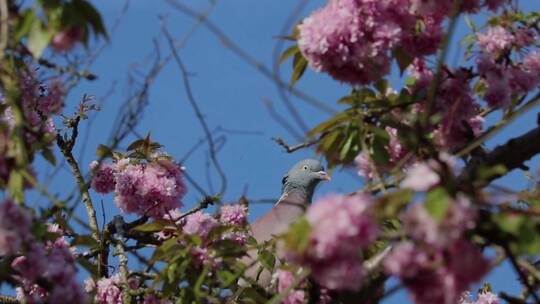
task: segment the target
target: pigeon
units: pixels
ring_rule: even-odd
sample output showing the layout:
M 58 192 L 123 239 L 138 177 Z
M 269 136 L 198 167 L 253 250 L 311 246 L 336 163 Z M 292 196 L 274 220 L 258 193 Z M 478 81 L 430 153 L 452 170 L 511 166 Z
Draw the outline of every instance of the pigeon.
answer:
M 307 159 L 299 162 L 282 178 L 282 193 L 280 198 L 273 207 L 254 222 L 251 226 L 252 234 L 259 244 L 261 244 L 275 236 L 286 232 L 291 224 L 301 217 L 311 202 L 316 186 L 322 181 L 328 181 L 332 179 L 325 171 L 320 161 L 312 159 Z M 246 277 L 256 280 L 260 286 L 266 288 L 270 286 L 272 277 L 268 270 L 263 270 L 257 278 L 257 274 L 261 266 L 258 262 L 254 265 L 247 269 L 245 273 Z M 257 256 L 257 252 L 253 249 L 243 260 L 246 265 L 252 265 Z

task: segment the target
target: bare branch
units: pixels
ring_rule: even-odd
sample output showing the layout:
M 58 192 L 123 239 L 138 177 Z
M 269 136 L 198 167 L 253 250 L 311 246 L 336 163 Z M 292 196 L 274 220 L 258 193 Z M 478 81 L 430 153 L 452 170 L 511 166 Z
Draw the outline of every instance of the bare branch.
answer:
M 538 127 L 521 136 L 511 139 L 504 144 L 497 147 L 486 155 L 473 158 L 469 163 L 469 165 L 464 169 L 459 178 L 460 181 L 468 180 L 473 182 L 482 168 L 489 168 L 498 165 L 503 165 L 507 171 L 523 167 L 523 163 L 531 158 L 540 152 L 540 141 L 537 139 L 540 138 L 540 127 Z M 479 182 L 478 186 L 484 186 L 488 184 L 492 181 L 502 176 L 502 174 L 497 174 L 489 177 L 489 178 Z
M 217 172 L 220 177 L 221 181 L 221 186 L 219 191 L 218 196 L 221 196 L 225 191 L 227 187 L 227 179 L 225 173 L 222 168 L 216 156 L 216 150 L 214 141 L 211 132 L 195 99 L 192 91 L 188 73 L 177 51 L 174 47 L 174 42 L 170 34 L 167 30 L 162 23 L 162 31 L 167 39 L 170 48 L 176 62 L 180 70 L 182 75 L 184 88 L 186 89 L 186 94 L 189 102 L 195 112 L 196 116 L 200 123 L 206 136 L 209 147 L 210 157 Z
M 272 138 L 275 142 L 284 148 L 287 153 L 291 153 L 296 151 L 300 149 L 310 147 L 318 143 L 325 135 L 326 134 L 322 134 L 321 136 L 315 139 L 305 142 L 296 144 L 292 146 L 288 145 L 282 138 Z
M 280 86 L 288 88 L 290 85 L 275 77 L 271 70 L 270 70 L 263 64 L 247 53 L 220 30 L 220 28 L 200 14 L 175 0 L 167 0 L 168 3 L 174 8 L 180 12 L 196 20 L 200 20 L 226 47 L 259 72 L 266 77 L 275 82 Z M 305 93 L 291 87 L 290 91 L 291 93 L 315 108 L 327 114 L 336 114 L 337 111 L 323 102 Z
M 288 94 L 291 88 L 279 85 L 279 82 L 275 82 L 281 99 L 289 112 L 297 124 L 302 130 L 305 133 L 307 133 L 309 129 L 307 125 L 294 106 L 288 97 L 285 91 L 287 89 Z M 279 36 L 282 37 L 286 36 L 289 30 L 292 28 L 298 17 L 305 7 L 309 1 L 306 0 L 302 0 L 294 9 L 292 13 L 288 17 L 286 21 L 283 25 Z M 284 39 L 279 37 L 273 52 L 273 71 L 274 77 L 280 81 L 280 82 L 284 82 L 281 77 L 280 63 L 279 62 L 280 55 L 283 51 Z

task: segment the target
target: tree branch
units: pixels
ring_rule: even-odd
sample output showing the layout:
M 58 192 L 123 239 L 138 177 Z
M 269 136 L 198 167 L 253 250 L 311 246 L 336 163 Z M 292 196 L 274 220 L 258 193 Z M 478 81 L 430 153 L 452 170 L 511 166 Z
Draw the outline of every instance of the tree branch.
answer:
M 170 49 L 181 72 L 184 86 L 188 100 L 195 112 L 196 116 L 200 123 L 206 136 L 210 152 L 210 158 L 220 177 L 221 181 L 221 186 L 218 195 L 219 196 L 223 195 L 227 187 L 227 179 L 224 171 L 216 156 L 216 149 L 213 137 L 201 111 L 194 97 L 189 80 L 189 76 L 186 68 L 177 51 L 174 46 L 174 42 L 170 34 L 162 24 L 162 31 L 165 35 L 170 47 Z
M 466 181 L 475 181 L 482 168 L 490 168 L 497 165 L 503 165 L 508 172 L 514 169 L 523 167 L 523 163 L 531 158 L 540 152 L 540 126 L 523 135 L 509 140 L 504 144 L 497 147 L 490 152 L 482 156 L 475 157 L 470 161 L 468 166 L 463 170 L 458 180 L 461 182 Z M 483 186 L 487 185 L 494 180 L 505 175 L 502 173 L 497 173 L 477 182 L 476 186 Z
M 103 247 L 103 241 L 100 237 L 100 233 L 97 221 L 96 211 L 89 193 L 89 186 L 85 181 L 78 164 L 73 155 L 72 151 L 76 141 L 78 133 L 78 125 L 80 121 L 80 116 L 77 116 L 69 121 L 69 125 L 72 129 L 72 134 L 70 138 L 66 140 L 59 134 L 57 134 L 57 144 L 65 158 L 76 180 L 81 196 L 84 205 L 89 219 L 89 224 L 91 231 L 92 238 L 98 243 L 101 249 L 96 262 L 100 276 L 105 276 L 108 271 L 108 248 Z
M 301 143 L 296 144 L 292 146 L 288 145 L 282 138 L 272 138 L 275 142 L 284 148 L 287 153 L 291 153 L 303 148 L 306 148 L 312 146 L 320 141 L 326 134 L 322 133 L 321 136 L 315 139 Z

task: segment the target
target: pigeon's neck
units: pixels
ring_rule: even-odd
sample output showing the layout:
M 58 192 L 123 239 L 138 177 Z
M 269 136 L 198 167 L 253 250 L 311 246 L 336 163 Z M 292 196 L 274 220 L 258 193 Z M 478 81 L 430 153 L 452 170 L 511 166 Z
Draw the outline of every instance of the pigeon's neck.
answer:
M 287 183 L 283 188 L 282 197 L 286 196 L 287 200 L 295 203 L 304 204 L 310 204 L 312 200 L 313 193 L 314 187 L 308 187 L 297 185 L 293 183 Z

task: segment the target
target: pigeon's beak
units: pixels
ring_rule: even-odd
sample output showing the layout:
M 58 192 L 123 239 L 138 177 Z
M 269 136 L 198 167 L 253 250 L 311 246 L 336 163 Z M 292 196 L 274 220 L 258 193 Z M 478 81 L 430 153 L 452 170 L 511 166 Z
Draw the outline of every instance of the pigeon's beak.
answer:
M 316 172 L 316 173 L 319 179 L 327 181 L 330 181 L 331 179 L 330 175 L 324 171 L 320 171 Z

